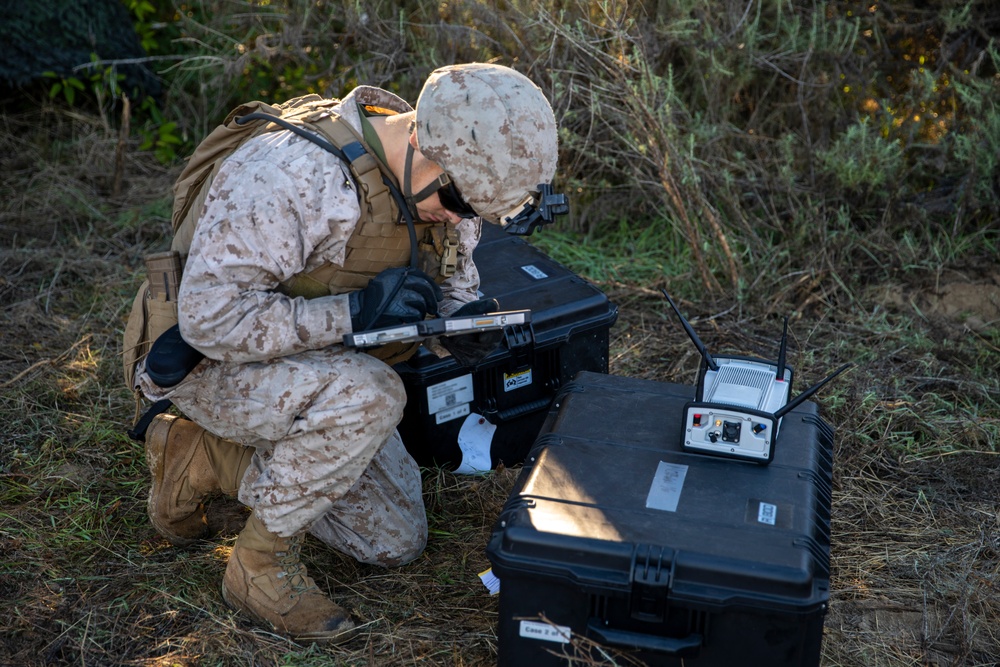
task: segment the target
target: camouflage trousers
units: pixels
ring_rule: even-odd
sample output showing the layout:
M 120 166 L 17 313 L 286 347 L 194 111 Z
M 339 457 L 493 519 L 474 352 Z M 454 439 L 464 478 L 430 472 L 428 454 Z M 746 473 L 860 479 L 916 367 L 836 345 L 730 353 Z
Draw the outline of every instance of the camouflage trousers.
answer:
M 257 448 L 238 495 L 271 532 L 287 537 L 307 530 L 326 544 L 369 564 L 395 565 L 411 560 L 422 552 L 428 535 L 418 467 L 405 450 L 396 430 L 407 398 L 400 378 L 389 366 L 369 355 L 337 346 L 263 361 L 237 364 L 205 359 L 183 382 L 165 393 L 142 372 L 138 381 L 150 399 L 169 398 L 187 417 L 215 435 Z

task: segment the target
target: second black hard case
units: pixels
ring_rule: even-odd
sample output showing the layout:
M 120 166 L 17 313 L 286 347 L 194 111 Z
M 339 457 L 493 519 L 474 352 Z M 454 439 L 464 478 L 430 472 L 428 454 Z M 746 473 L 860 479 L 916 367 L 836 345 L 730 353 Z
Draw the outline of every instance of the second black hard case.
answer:
M 829 596 L 829 556 L 833 430 L 819 417 L 816 405 L 807 401 L 785 416 L 774 459 L 769 466 L 684 452 L 680 448 L 683 405 L 693 398 L 693 387 L 584 372 L 562 389 L 493 531 L 486 553 L 500 582 L 498 649 L 500 667 L 588 664 L 599 656 L 594 644 L 625 652 L 649 666 L 728 667 L 733 665 L 818 666 L 823 624 Z

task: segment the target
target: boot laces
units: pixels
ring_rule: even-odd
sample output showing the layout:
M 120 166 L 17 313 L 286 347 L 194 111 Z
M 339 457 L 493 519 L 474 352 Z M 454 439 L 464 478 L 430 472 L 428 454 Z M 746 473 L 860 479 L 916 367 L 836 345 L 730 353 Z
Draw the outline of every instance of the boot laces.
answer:
M 315 583 L 306 575 L 305 568 L 300 559 L 301 545 L 301 538 L 295 537 L 288 539 L 288 548 L 284 551 L 274 553 L 282 569 L 276 576 L 283 581 L 283 588 L 291 588 L 290 597 L 294 598 L 318 589 Z

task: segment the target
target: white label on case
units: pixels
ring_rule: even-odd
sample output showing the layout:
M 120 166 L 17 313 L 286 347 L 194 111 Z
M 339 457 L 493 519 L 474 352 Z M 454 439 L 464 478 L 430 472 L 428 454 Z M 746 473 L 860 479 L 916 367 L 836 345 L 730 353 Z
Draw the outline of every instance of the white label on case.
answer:
M 660 461 L 648 493 L 646 503 L 647 508 L 674 512 L 677 508 L 688 466 Z
M 569 643 L 571 638 L 571 628 L 566 626 L 562 626 L 540 622 L 523 620 L 520 622 L 519 633 L 521 637 L 552 642 L 563 643 Z
M 760 502 L 758 512 L 758 522 L 770 525 L 776 525 L 777 510 L 777 506 L 769 503 Z
M 534 265 L 524 265 L 520 267 L 520 268 L 531 277 L 537 280 L 547 279 L 548 275 Z
M 443 410 L 452 409 L 463 403 L 471 403 L 474 397 L 472 385 L 472 374 L 467 374 L 457 378 L 429 386 L 427 392 L 428 414 L 435 414 Z
M 456 407 L 440 411 L 435 414 L 435 422 L 437 425 L 468 415 L 470 412 L 470 406 L 467 402 Z

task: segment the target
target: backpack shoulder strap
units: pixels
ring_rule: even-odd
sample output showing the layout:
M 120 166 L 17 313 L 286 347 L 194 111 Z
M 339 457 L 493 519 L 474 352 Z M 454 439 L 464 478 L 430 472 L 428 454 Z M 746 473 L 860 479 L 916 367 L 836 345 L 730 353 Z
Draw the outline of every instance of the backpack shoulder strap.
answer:
M 394 178 L 386 165 L 376 158 L 361 134 L 338 114 L 330 110 L 317 110 L 303 117 L 302 121 L 313 127 L 333 144 L 340 148 L 355 180 L 359 183 L 362 191 L 362 217 L 377 222 L 398 223 L 399 212 L 390 190 L 385 181 L 387 176 L 390 181 Z

